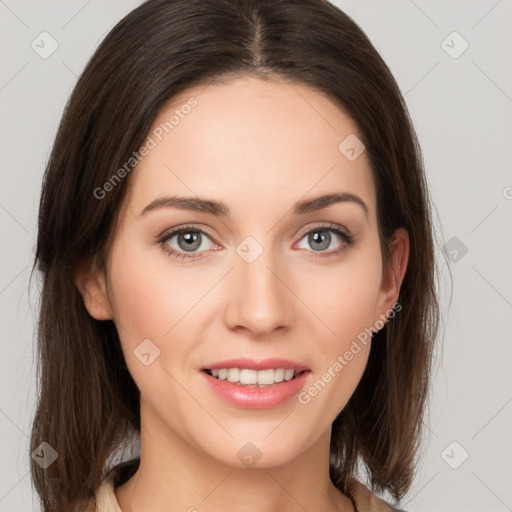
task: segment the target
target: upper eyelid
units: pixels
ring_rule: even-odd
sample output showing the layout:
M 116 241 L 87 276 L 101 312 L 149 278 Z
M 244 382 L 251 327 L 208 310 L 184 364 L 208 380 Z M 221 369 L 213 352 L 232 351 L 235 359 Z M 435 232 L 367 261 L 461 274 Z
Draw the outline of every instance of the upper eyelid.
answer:
M 350 230 L 339 224 L 334 223 L 325 221 L 327 222 L 321 222 L 318 224 L 313 226 L 309 226 L 309 227 L 299 231 L 295 236 L 299 236 L 303 237 L 311 231 L 313 231 L 316 229 L 321 230 L 319 229 L 328 230 L 341 231 L 347 234 L 347 235 L 351 235 Z
M 179 227 L 173 228 L 169 230 L 164 231 L 158 238 L 159 240 L 164 241 L 179 234 L 183 232 L 192 231 L 197 231 L 208 236 L 214 241 L 215 236 L 211 234 L 208 230 L 202 227 L 191 225 L 187 225 Z

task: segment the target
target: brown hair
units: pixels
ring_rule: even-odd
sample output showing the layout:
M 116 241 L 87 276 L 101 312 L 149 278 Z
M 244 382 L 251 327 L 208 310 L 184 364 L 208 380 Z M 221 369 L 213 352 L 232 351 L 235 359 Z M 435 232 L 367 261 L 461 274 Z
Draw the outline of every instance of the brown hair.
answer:
M 31 432 L 31 450 L 47 441 L 59 455 L 46 470 L 31 459 L 31 475 L 45 512 L 84 510 L 105 475 L 109 457 L 134 433 L 140 432 L 139 392 L 125 364 L 114 321 L 95 321 L 88 313 L 72 276 L 79 259 L 95 259 L 101 268 L 105 263 L 129 177 L 119 183 L 99 201 L 93 191 L 103 186 L 143 143 L 157 114 L 169 99 L 188 88 L 241 75 L 283 79 L 313 87 L 335 101 L 356 122 L 372 167 L 377 193 L 377 211 L 384 264 L 389 264 L 388 242 L 397 227 L 406 227 L 410 238 L 409 265 L 399 294 L 400 313 L 375 334 L 367 366 L 355 393 L 333 423 L 331 443 L 330 478 L 343 493 L 348 475 L 356 473 L 358 461 L 364 462 L 373 491 L 388 491 L 399 500 L 411 485 L 428 393 L 434 342 L 437 337 L 439 318 L 431 209 L 419 145 L 405 103 L 392 74 L 362 30 L 346 14 L 325 0 L 149 0 L 128 14 L 106 36 L 83 71 L 66 106 L 44 177 L 40 205 L 37 246 L 34 264 L 42 274 L 41 308 L 38 329 L 38 405 Z

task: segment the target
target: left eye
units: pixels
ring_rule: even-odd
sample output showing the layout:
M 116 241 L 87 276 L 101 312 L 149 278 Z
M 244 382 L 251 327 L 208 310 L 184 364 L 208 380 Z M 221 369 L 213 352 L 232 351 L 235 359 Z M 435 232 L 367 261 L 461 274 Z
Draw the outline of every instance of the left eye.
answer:
M 341 240 L 341 244 L 344 242 L 350 245 L 351 241 L 351 237 L 337 229 L 333 228 L 320 228 L 322 227 L 311 230 L 305 234 L 301 241 L 301 243 L 304 239 L 315 252 L 322 252 L 338 248 L 337 246 L 333 247 L 331 245 L 336 239 Z M 304 248 L 308 249 L 308 247 L 303 247 L 299 245 L 299 248 Z

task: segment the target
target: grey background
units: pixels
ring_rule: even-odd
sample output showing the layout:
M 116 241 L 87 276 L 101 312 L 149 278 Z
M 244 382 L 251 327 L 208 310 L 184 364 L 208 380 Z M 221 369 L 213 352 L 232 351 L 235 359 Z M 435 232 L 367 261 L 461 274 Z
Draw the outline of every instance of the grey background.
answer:
M 372 1 L 340 0 L 335 2 L 363 28 L 392 70 L 406 98 L 423 149 L 441 246 L 447 244 L 453 281 L 453 301 L 448 309 L 451 286 L 446 267 L 443 271 L 442 294 L 445 327 L 443 349 L 439 350 L 430 417 L 418 477 L 401 506 L 412 512 L 440 511 L 497 512 L 512 510 L 512 440 L 510 435 L 512 420 L 511 323 L 512 311 L 512 244 L 510 224 L 512 216 L 512 174 L 510 170 L 512 147 L 512 89 L 511 42 L 512 1 L 508 0 L 452 1 L 402 0 Z M 34 327 L 37 319 L 38 297 L 37 278 L 29 292 L 28 281 L 36 234 L 36 221 L 42 173 L 66 101 L 79 74 L 106 32 L 139 2 L 124 0 L 66 0 L 56 1 L 0 0 L 0 54 L 1 163 L 0 224 L 2 243 L 0 273 L 0 301 L 2 341 L 0 363 L 1 394 L 0 405 L 0 512 L 38 510 L 28 471 L 28 439 L 35 403 Z M 46 30 L 59 44 L 55 52 L 44 60 L 30 46 Z M 466 40 L 468 49 L 458 56 Z

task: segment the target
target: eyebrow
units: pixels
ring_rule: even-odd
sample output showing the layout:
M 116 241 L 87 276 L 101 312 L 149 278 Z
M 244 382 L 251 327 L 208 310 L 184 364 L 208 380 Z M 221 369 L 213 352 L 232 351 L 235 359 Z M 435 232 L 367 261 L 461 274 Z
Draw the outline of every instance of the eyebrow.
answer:
M 218 201 L 204 198 L 188 196 L 174 196 L 170 197 L 164 197 L 156 199 L 147 205 L 140 214 L 141 216 L 157 209 L 173 207 L 175 208 L 211 214 L 217 216 L 225 217 L 230 215 L 230 210 L 226 204 Z M 333 193 L 318 196 L 297 202 L 292 208 L 294 214 L 299 215 L 305 214 L 325 208 L 333 204 L 349 202 L 357 204 L 363 209 L 366 216 L 368 216 L 368 208 L 365 202 L 358 196 L 354 194 L 345 192 Z

